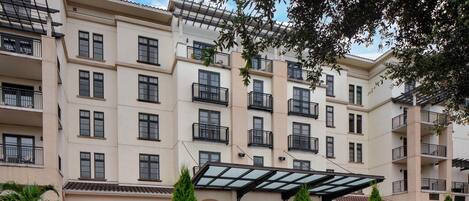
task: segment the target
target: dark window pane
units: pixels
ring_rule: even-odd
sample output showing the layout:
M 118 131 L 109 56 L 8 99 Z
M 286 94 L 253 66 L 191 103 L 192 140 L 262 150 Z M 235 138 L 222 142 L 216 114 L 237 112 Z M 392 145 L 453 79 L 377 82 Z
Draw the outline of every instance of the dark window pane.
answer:
M 93 96 L 96 97 L 100 98 L 104 98 L 104 75 L 101 73 L 93 73 Z
M 349 131 L 350 133 L 354 133 L 355 131 L 355 126 L 354 128 L 355 122 L 355 115 L 353 114 L 349 114 Z
M 349 161 L 351 162 L 355 162 L 355 150 L 354 146 L 355 147 L 354 143 L 349 143 Z
M 80 31 L 79 34 L 79 56 L 85 57 L 89 57 L 89 33 L 87 32 Z
M 90 111 L 82 110 L 81 109 L 79 113 L 80 121 L 79 119 L 80 135 L 83 136 L 90 136 Z
M 159 138 L 159 128 L 158 115 L 140 113 L 139 116 L 139 137 L 140 139 L 151 140 L 158 140 Z
M 140 154 L 139 158 L 139 161 L 140 179 L 147 180 L 158 180 L 160 179 L 159 166 L 159 155 Z
M 139 54 L 138 60 L 144 62 L 152 64 L 158 64 L 158 40 L 141 37 L 139 37 L 138 50 L 139 51 L 138 56 Z
M 90 75 L 88 71 L 84 71 L 80 70 L 79 73 L 79 95 L 82 96 L 90 96 Z
M 361 115 L 357 115 L 357 123 L 356 121 L 357 126 L 355 127 L 357 127 L 357 131 L 356 132 L 360 134 L 362 133 L 362 117 Z
M 93 58 L 97 60 L 103 60 L 103 36 L 99 34 L 93 34 Z
M 326 156 L 329 157 L 334 157 L 334 138 L 332 137 L 327 136 L 326 139 Z
M 94 112 L 94 136 L 97 137 L 104 137 L 104 113 L 102 112 Z
M 81 152 L 80 155 L 80 177 L 83 178 L 91 178 L 91 157 L 89 152 Z
M 353 85 L 349 85 L 349 103 L 351 104 L 355 104 L 355 86 Z
M 334 76 L 330 75 L 326 75 L 326 95 L 329 96 L 334 96 Z
M 357 92 L 356 97 L 357 95 L 356 100 L 356 104 L 361 105 L 362 105 L 362 87 L 360 86 L 356 86 L 356 94 Z
M 94 154 L 95 168 L 95 178 L 98 179 L 104 179 L 105 177 L 105 161 L 104 154 L 100 153 L 96 153 Z
M 334 108 L 331 106 L 326 106 L 326 126 L 329 127 L 334 127 Z
M 260 167 L 264 166 L 264 158 L 261 156 L 254 156 L 253 159 L 253 165 L 256 166 Z
M 139 100 L 141 100 L 153 102 L 158 102 L 159 98 L 158 95 L 158 78 L 156 77 L 145 76 L 143 75 L 139 75 L 139 86 L 138 90 L 139 94 Z
M 363 162 L 362 157 L 362 144 L 358 143 L 357 144 L 357 161 L 355 162 L 361 163 Z

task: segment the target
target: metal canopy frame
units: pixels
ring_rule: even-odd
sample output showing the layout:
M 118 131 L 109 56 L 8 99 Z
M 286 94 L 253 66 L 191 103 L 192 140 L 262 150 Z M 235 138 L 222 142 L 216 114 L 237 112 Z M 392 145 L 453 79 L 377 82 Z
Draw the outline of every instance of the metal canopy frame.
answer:
M 416 88 L 401 95 L 395 98 L 391 98 L 394 103 L 398 103 L 410 105 L 413 105 L 413 98 L 415 94 L 416 100 L 416 104 L 422 106 L 429 104 L 435 105 L 440 103 L 444 101 L 446 99 L 447 93 L 444 91 L 430 95 L 423 94 L 420 88 L 421 87 L 416 87 Z
M 44 0 L 45 4 L 38 3 L 37 0 L 0 0 L 0 27 L 41 34 L 43 35 L 47 34 L 47 19 L 51 14 L 58 13 L 59 10 L 50 8 L 47 0 Z M 54 32 L 54 27 L 61 26 L 62 24 L 57 22 L 51 21 L 52 28 L 52 32 L 53 36 L 58 37 L 64 36 L 63 34 Z
M 469 170 L 469 159 L 457 158 L 452 160 L 452 166 L 456 168 L 460 168 L 460 172 L 461 171 Z
M 237 192 L 237 199 L 240 200 L 246 194 L 251 191 L 280 193 L 283 200 L 289 200 L 304 184 L 308 187 L 311 195 L 321 196 L 323 200 L 331 200 L 362 189 L 370 186 L 373 181 L 378 182 L 382 182 L 385 177 L 379 176 L 358 174 L 303 170 L 269 167 L 260 167 L 248 165 L 225 163 L 217 163 L 209 162 L 203 165 L 192 179 L 196 189 L 205 189 L 232 190 Z

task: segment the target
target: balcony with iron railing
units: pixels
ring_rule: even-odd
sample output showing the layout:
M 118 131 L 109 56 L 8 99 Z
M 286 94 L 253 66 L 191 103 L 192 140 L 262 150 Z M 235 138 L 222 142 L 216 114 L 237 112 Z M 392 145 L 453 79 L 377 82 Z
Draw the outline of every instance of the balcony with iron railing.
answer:
M 4 164 L 9 165 L 15 164 L 30 165 L 43 165 L 43 149 L 42 147 L 32 146 L 22 146 L 6 144 L 0 144 L 0 165 Z
M 0 86 L 0 105 L 8 106 L 13 107 L 33 109 L 37 109 L 39 110 L 43 108 L 42 101 L 42 92 L 30 90 L 20 89 L 19 88 L 3 87 Z
M 219 65 L 229 69 L 230 66 L 230 54 L 219 52 L 215 52 L 211 59 L 210 60 L 210 64 Z M 204 58 L 208 53 L 206 49 L 189 46 L 187 46 L 187 51 L 186 56 L 187 58 L 196 60 L 204 62 Z
M 443 157 L 443 158 L 447 156 L 447 147 L 443 145 L 432 144 L 426 143 L 422 143 L 421 146 L 421 154 L 426 156 L 437 157 Z
M 248 146 L 265 147 L 272 148 L 273 146 L 273 133 L 270 131 L 260 130 L 254 129 L 252 129 L 248 131 Z
M 227 127 L 217 125 L 200 123 L 193 123 L 192 130 L 193 136 L 193 140 L 205 141 L 228 144 L 229 142 L 229 128 Z
M 408 186 L 407 180 L 398 180 L 400 181 L 396 181 L 392 182 L 392 190 L 393 194 L 395 194 L 404 193 L 408 191 L 408 187 L 407 184 Z
M 447 147 L 443 145 L 439 145 L 426 143 L 421 143 L 421 153 L 422 159 L 421 164 L 423 165 L 432 164 L 434 163 L 445 159 L 447 155 Z M 406 163 L 407 161 L 407 147 L 403 146 L 402 146 L 392 149 L 392 159 L 394 163 Z
M 392 149 L 392 160 L 396 162 L 402 162 L 401 160 L 406 159 L 407 155 L 407 147 L 405 146 L 402 146 Z M 404 162 L 406 161 L 402 161 Z
M 13 53 L 41 58 L 42 57 L 41 46 L 41 40 L 22 36 L 15 35 L 4 33 L 0 33 L 0 51 L 3 51 Z
M 292 115 L 308 117 L 318 119 L 319 109 L 318 103 L 306 101 L 298 100 L 292 98 L 288 100 L 288 115 Z
M 288 150 L 292 150 L 309 151 L 314 153 L 318 153 L 319 145 L 319 139 L 314 137 L 305 136 L 299 135 L 289 135 L 288 138 Z
M 448 117 L 446 114 L 429 111 L 422 110 L 421 113 L 421 119 L 422 123 L 430 124 L 435 125 L 447 125 L 448 123 Z
M 422 190 L 433 191 L 446 191 L 446 180 L 442 179 L 424 178 L 422 178 L 421 181 L 421 188 Z
M 271 94 L 264 93 L 251 91 L 251 92 L 248 93 L 248 109 L 253 109 L 262 110 L 270 112 L 274 111 L 273 110 L 273 99 Z
M 255 57 L 251 59 L 252 68 L 251 68 L 252 70 L 264 72 L 271 73 L 273 72 L 273 61 L 269 59 L 257 57 Z
M 433 126 L 436 125 L 441 125 L 445 126 L 449 123 L 448 117 L 446 114 L 429 111 L 423 110 L 421 112 L 422 134 L 430 133 L 434 131 Z M 393 132 L 401 133 L 405 133 L 407 132 L 406 128 L 407 128 L 408 119 L 407 114 L 401 114 L 392 118 L 392 126 Z
M 469 194 L 469 189 L 468 182 L 452 182 L 452 187 L 451 191 L 455 193 Z
M 197 83 L 193 83 L 192 86 L 192 101 L 206 102 L 210 103 L 219 104 L 227 106 L 228 104 L 229 96 L 229 92 L 228 88 L 221 87 L 202 84 Z

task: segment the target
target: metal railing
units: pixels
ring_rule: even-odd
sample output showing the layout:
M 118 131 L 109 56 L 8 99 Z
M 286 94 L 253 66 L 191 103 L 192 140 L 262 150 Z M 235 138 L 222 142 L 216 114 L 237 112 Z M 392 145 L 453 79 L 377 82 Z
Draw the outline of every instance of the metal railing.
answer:
M 446 157 L 447 155 L 447 147 L 442 145 L 430 144 L 426 143 L 422 143 L 421 146 L 421 154 L 424 155 L 428 155 L 442 157 Z
M 262 58 L 256 57 L 255 57 L 251 59 L 252 69 L 255 70 L 260 71 L 269 72 L 271 73 L 273 69 L 273 61 L 269 59 Z
M 469 192 L 469 187 L 468 182 L 452 182 L 452 187 L 451 191 L 455 193 L 461 193 L 468 194 Z
M 273 148 L 273 133 L 270 131 L 260 130 L 254 129 L 252 129 L 248 131 L 248 146 L 257 146 Z
M 311 151 L 315 153 L 317 153 L 319 148 L 319 139 L 314 137 L 303 136 L 299 135 L 289 135 L 288 138 L 288 149 L 291 150 L 296 150 Z
M 296 80 L 301 80 L 299 81 L 307 80 L 307 75 L 308 71 L 301 68 L 288 67 L 288 78 Z
M 212 63 L 210 64 L 215 64 L 224 66 L 229 67 L 230 65 L 230 54 L 218 52 L 215 52 L 214 56 L 213 54 Z M 187 58 L 189 58 L 197 60 L 203 60 L 204 54 L 206 54 L 204 49 L 202 48 L 198 48 L 190 46 L 187 46 Z
M 29 146 L 22 146 L 6 144 L 0 144 L 0 163 L 19 164 L 26 164 L 43 165 L 43 148 L 41 147 Z
M 33 56 L 36 57 L 42 57 L 41 46 L 41 40 L 20 36 L 3 33 L 0 33 L 0 50 L 5 51 L 12 52 L 20 54 Z
M 448 116 L 445 114 L 429 111 L 422 110 L 421 113 L 421 121 L 427 123 L 441 125 L 447 125 L 448 123 Z
M 392 160 L 399 160 L 407 157 L 407 147 L 403 146 L 395 148 L 392 151 Z
M 309 117 L 316 118 L 317 120 L 319 112 L 318 103 L 299 100 L 297 100 L 292 98 L 288 100 L 288 114 L 291 115 L 295 115 Z
M 407 125 L 407 115 L 401 114 L 397 116 L 392 118 L 392 129 L 396 129 L 404 126 Z
M 192 99 L 193 101 L 197 101 L 208 102 L 217 104 L 228 105 L 228 100 L 229 96 L 228 92 L 228 88 L 221 87 L 202 84 L 197 83 L 193 83 L 192 86 Z
M 0 86 L 0 105 L 4 105 L 11 106 L 26 108 L 37 109 L 42 109 L 43 105 L 42 104 L 42 92 L 41 92 L 30 90 L 21 89 L 17 88 L 3 87 Z
M 400 181 L 396 181 L 392 182 L 392 190 L 393 194 L 401 193 L 406 192 L 408 191 L 407 180 L 398 180 Z
M 193 140 L 209 141 L 213 142 L 224 143 L 228 144 L 229 142 L 229 128 L 227 127 L 216 125 L 211 124 L 193 123 L 192 129 L 193 135 Z
M 423 178 L 422 178 L 421 181 L 421 189 L 423 190 L 440 191 L 445 191 L 446 189 L 446 180 L 442 179 Z
M 248 108 L 251 109 L 257 109 L 261 110 L 272 111 L 273 109 L 273 99 L 271 94 L 269 94 L 258 92 L 256 92 L 252 91 L 248 93 Z

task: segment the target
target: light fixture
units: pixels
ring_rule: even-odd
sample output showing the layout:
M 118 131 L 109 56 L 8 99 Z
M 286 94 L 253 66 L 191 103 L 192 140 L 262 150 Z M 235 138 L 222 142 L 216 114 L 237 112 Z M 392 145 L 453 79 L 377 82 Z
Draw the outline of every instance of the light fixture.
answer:
M 239 154 L 238 152 L 238 156 L 242 158 L 245 157 L 245 153 L 240 152 Z
M 285 157 L 281 156 L 277 158 L 281 161 L 284 161 L 285 159 Z

